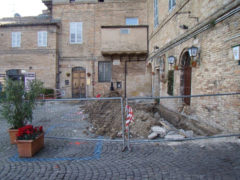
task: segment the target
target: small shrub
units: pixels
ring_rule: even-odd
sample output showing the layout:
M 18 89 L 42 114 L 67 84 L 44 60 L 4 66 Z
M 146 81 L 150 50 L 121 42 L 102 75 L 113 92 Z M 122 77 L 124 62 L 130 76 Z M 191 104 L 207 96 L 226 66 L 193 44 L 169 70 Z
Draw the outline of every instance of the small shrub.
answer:
M 8 79 L 6 82 L 3 95 L 1 99 L 2 109 L 1 108 L 1 113 L 3 116 L 14 130 L 24 126 L 28 121 L 31 122 L 32 120 L 33 109 L 34 109 L 36 102 L 36 98 L 42 93 L 43 87 L 43 83 L 39 81 L 35 80 L 29 83 L 29 90 L 25 90 L 24 82 L 20 81 L 15 81 Z

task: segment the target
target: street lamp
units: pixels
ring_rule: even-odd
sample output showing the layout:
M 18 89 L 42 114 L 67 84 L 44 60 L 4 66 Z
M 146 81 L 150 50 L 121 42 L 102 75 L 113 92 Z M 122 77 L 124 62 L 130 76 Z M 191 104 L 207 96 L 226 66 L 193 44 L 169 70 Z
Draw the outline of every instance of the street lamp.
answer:
M 168 63 L 171 64 L 171 65 L 175 63 L 175 59 L 177 59 L 173 56 L 169 56 L 168 59 Z
M 198 48 L 194 46 L 193 46 L 188 49 L 188 50 L 190 57 L 196 57 L 198 52 Z

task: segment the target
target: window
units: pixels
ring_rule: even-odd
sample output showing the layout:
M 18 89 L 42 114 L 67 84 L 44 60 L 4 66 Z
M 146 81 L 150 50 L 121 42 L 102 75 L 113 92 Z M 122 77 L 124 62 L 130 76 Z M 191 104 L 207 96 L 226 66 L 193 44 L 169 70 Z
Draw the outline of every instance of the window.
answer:
M 176 4 L 176 0 L 169 0 L 169 11 L 172 11 L 173 7 L 174 8 Z
M 128 29 L 120 29 L 120 33 L 123 34 L 129 34 L 130 32 L 130 30 Z
M 21 32 L 12 32 L 12 47 L 20 47 L 21 45 Z
M 70 43 L 73 44 L 82 44 L 82 22 L 71 22 L 70 25 Z
M 158 25 L 158 0 L 154 0 L 154 27 L 157 27 Z
M 104 0 L 98 0 L 98 2 L 104 2 Z
M 75 2 L 75 0 L 69 0 L 70 4 L 72 2 Z
M 139 23 L 138 22 L 138 18 L 126 18 L 125 23 L 126 21 L 126 25 L 138 25 Z
M 38 34 L 38 46 L 41 47 L 46 47 L 47 45 L 47 31 L 39 31 Z
M 110 82 L 111 80 L 111 62 L 99 62 L 98 65 L 98 81 L 101 82 Z

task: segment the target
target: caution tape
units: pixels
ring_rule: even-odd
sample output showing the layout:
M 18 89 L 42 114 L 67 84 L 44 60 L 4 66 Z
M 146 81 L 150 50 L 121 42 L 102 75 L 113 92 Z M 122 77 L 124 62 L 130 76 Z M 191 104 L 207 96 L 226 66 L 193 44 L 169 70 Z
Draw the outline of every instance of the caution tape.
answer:
M 127 115 L 126 122 L 125 124 L 126 128 L 129 127 L 130 123 L 134 121 L 134 117 L 132 107 L 131 108 L 128 104 L 126 107 L 126 111 Z

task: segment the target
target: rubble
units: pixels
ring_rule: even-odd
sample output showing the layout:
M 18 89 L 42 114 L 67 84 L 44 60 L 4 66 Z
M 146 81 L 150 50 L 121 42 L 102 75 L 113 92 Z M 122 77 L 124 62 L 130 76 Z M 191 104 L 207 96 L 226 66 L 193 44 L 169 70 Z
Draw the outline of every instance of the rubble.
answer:
M 187 138 L 192 138 L 193 136 L 193 131 L 191 130 L 183 131 L 185 130 L 181 129 L 179 130 L 179 134 L 185 136 Z
M 161 138 L 165 136 L 166 134 L 166 129 L 162 127 L 158 126 L 153 126 L 151 129 L 151 130 L 159 135 L 160 138 L 161 136 Z
M 176 129 L 173 125 L 161 118 L 159 111 L 155 104 L 151 103 L 139 103 L 137 104 L 131 104 L 132 109 L 133 107 L 134 121 L 130 125 L 130 136 L 134 138 L 144 138 L 153 139 L 158 137 L 161 138 L 167 138 L 165 139 L 171 138 L 176 139 L 188 137 L 193 137 L 193 131 L 188 131 L 180 130 Z M 90 122 L 92 126 L 88 128 L 88 131 L 97 135 L 106 136 L 113 138 L 122 138 L 122 126 L 121 107 L 119 101 L 109 100 L 102 100 L 100 101 L 91 101 L 86 103 L 84 107 L 84 114 L 86 114 L 85 119 Z M 113 92 L 103 97 L 118 97 L 120 96 L 117 92 Z
M 167 134 L 164 138 L 167 140 L 180 140 L 185 138 L 185 137 L 179 134 Z
M 155 139 L 158 135 L 158 133 L 154 132 L 152 132 L 148 137 L 148 139 Z

